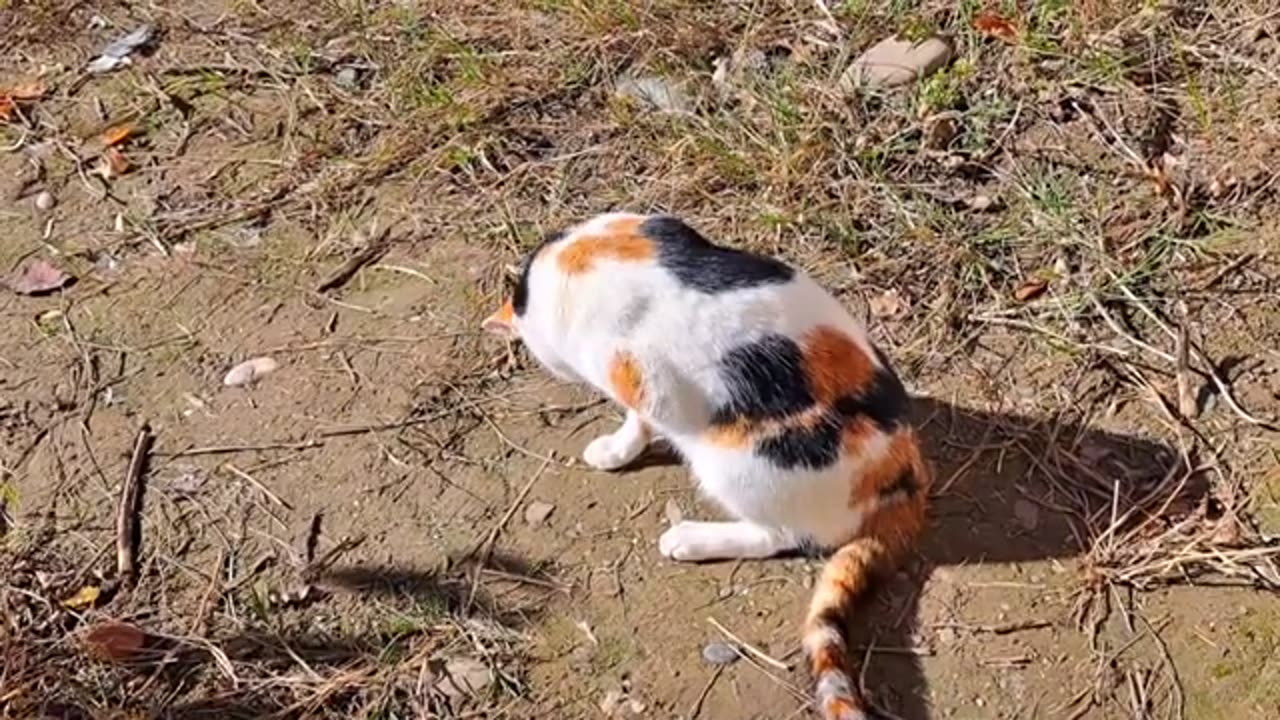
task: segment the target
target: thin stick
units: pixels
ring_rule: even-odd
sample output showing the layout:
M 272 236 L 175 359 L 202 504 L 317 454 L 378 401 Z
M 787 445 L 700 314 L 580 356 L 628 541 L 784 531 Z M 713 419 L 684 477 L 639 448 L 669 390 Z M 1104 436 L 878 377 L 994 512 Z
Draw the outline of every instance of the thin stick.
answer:
M 707 618 L 709 623 L 734 643 L 751 654 L 759 660 L 767 664 L 776 669 L 789 672 L 792 669 L 790 665 L 776 659 L 754 646 L 744 641 L 735 635 L 712 617 Z
M 480 553 L 481 566 L 491 558 L 494 544 L 507 524 L 514 515 L 537 481 L 551 462 L 553 458 L 547 457 L 542 464 L 526 483 L 498 522 L 491 528 L 484 541 L 476 548 Z
M 549 455 L 526 483 L 500 520 L 491 529 L 483 541 L 464 557 L 473 557 L 479 554 L 477 569 L 473 575 L 466 605 L 467 610 L 471 608 L 479 588 L 479 580 L 484 567 L 492 557 L 493 548 L 502 531 L 523 502 L 534 485 L 552 461 Z
M 718 665 L 715 669 L 687 714 L 688 720 L 695 720 L 700 714 L 704 703 L 710 692 L 724 670 L 726 665 Z
M 135 439 L 133 452 L 121 492 L 117 515 L 116 532 L 117 564 L 117 574 L 124 584 L 131 586 L 136 580 L 137 569 L 136 558 L 141 542 L 141 520 L 140 515 L 143 480 L 154 438 L 148 423 L 143 422 Z
M 1205 365 L 1205 373 L 1217 388 L 1221 397 L 1236 414 L 1246 422 L 1272 432 L 1280 432 L 1280 427 L 1269 421 L 1256 417 L 1243 408 L 1235 398 L 1230 385 L 1222 378 L 1215 365 L 1207 356 L 1192 344 L 1188 343 L 1190 353 L 1197 360 Z M 1119 287 L 1129 300 L 1168 335 L 1176 338 L 1176 334 L 1147 304 L 1143 302 L 1122 282 Z M 1165 354 L 1166 359 L 1170 361 L 1175 359 Z
M 1190 364 L 1189 339 L 1189 333 L 1184 309 L 1178 328 L 1178 335 L 1175 348 L 1176 366 L 1175 372 L 1179 411 L 1184 418 L 1193 419 L 1198 413 L 1197 399 L 1193 388 Z
M 170 458 L 189 457 L 208 455 L 231 454 L 245 452 L 275 450 L 303 450 L 319 447 L 324 444 L 324 440 L 310 440 L 310 441 L 291 443 L 270 443 L 255 445 L 227 445 L 195 447 L 180 451 L 166 452 L 158 452 L 157 455 Z
M 944 628 L 965 630 L 976 633 L 988 633 L 1002 635 L 1028 630 L 1039 629 L 1053 626 L 1051 622 L 1038 620 L 1029 620 L 1002 624 L 975 624 L 952 622 L 954 623 L 934 623 L 928 627 L 940 629 Z M 877 651 L 884 651 L 886 648 L 876 648 Z
M 387 240 L 389 227 L 380 233 L 362 250 L 329 273 L 316 287 L 316 292 L 322 293 L 345 285 L 361 268 L 381 257 L 388 249 L 390 244 Z
M 270 500 L 274 503 L 288 510 L 292 511 L 293 507 L 275 494 L 258 480 L 252 476 L 229 463 L 224 463 L 223 469 L 248 483 L 257 489 Z

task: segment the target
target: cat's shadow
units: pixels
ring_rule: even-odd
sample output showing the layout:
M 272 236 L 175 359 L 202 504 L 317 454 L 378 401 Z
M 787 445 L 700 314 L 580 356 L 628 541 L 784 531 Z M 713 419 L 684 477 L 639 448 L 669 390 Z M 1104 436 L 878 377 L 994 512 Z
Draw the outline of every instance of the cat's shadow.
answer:
M 1184 459 L 1172 448 L 1151 439 L 1093 429 L 1079 422 L 976 411 L 929 399 L 914 399 L 911 413 L 935 472 L 928 528 L 915 557 L 899 575 L 878 587 L 878 595 L 850 627 L 851 645 L 916 649 L 931 633 L 922 632 L 920 603 L 926 583 L 938 568 L 962 565 L 1019 563 L 1081 557 L 1089 551 L 1087 544 L 1115 517 L 1143 517 L 1158 511 L 1170 514 L 1198 507 L 1208 491 L 1206 478 L 1193 476 L 1180 486 L 1179 497 L 1169 504 L 1164 481 L 1183 467 Z M 929 706 L 930 695 L 920 658 L 912 654 L 876 653 L 866 670 L 866 684 L 880 705 L 904 720 L 933 720 L 938 717 Z M 1009 620 L 1023 620 L 1025 613 L 1013 610 Z M 988 622 L 993 618 L 975 618 L 973 622 Z
M 928 528 L 915 555 L 896 576 L 879 585 L 872 598 L 856 611 L 849 631 L 851 647 L 886 648 L 897 652 L 874 653 L 864 672 L 864 682 L 879 706 L 903 720 L 936 720 L 928 702 L 929 690 L 919 655 L 901 651 L 917 648 L 920 637 L 920 602 L 925 585 L 937 569 L 956 565 L 1003 564 L 1079 557 L 1089 551 L 1085 544 L 1115 515 L 1122 518 L 1131 510 L 1154 512 L 1198 507 L 1207 492 L 1206 482 L 1195 477 L 1181 485 L 1180 496 L 1171 504 L 1166 493 L 1154 492 L 1183 461 L 1173 448 L 1152 440 L 1092 429 L 1080 423 L 977 411 L 930 399 L 913 399 L 911 414 L 935 473 Z M 678 462 L 672 451 L 658 445 L 636 461 L 632 468 Z

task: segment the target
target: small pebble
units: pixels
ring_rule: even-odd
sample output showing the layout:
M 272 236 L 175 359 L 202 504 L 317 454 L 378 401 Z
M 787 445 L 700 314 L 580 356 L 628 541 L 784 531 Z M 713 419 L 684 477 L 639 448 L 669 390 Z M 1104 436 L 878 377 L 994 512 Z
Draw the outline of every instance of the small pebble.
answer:
M 223 382 L 224 386 L 241 386 L 249 384 L 279 368 L 279 364 L 273 359 L 268 357 L 260 357 L 242 362 L 231 369 L 224 377 Z
M 55 202 L 54 198 L 50 192 L 46 191 L 42 191 L 36 195 L 34 202 L 36 208 L 41 211 L 48 211 L 54 206 Z
M 728 665 L 737 661 L 740 657 L 738 651 L 731 645 L 720 642 L 712 642 L 703 647 L 702 656 L 705 661 L 713 665 Z
M 684 113 L 692 112 L 694 105 L 692 101 L 680 85 L 656 76 L 646 76 L 642 77 L 626 77 L 619 80 L 614 89 L 618 95 L 627 97 L 663 112 Z
M 358 88 L 359 75 L 357 69 L 350 67 L 345 67 L 336 74 L 335 81 L 339 86 L 345 89 L 352 90 Z
M 1023 499 L 1020 499 L 1014 502 L 1013 513 L 1016 521 L 1022 528 L 1029 531 L 1034 530 L 1038 527 L 1039 521 L 1039 509 L 1035 504 Z
M 533 526 L 539 526 L 545 523 L 545 522 L 555 508 L 553 504 L 540 501 L 532 501 L 526 508 L 524 515 L 525 522 Z

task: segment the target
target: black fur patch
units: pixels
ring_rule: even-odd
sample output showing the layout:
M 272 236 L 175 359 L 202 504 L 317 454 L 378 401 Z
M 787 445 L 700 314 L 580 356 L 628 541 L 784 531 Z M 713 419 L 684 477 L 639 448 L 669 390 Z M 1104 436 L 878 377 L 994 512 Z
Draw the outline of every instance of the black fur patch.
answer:
M 545 236 L 538 246 L 528 253 L 522 263 L 518 279 L 512 295 L 512 305 L 516 316 L 523 316 L 527 310 L 529 294 L 528 284 L 530 269 L 533 261 L 544 248 L 561 240 L 565 237 L 565 232 L 561 231 Z
M 713 244 L 681 220 L 668 216 L 655 216 L 644 221 L 640 227 L 641 234 L 653 241 L 657 247 L 659 264 L 673 274 L 682 284 L 705 293 L 711 294 L 771 284 L 785 283 L 793 278 L 794 270 L 782 262 L 771 258 Z
M 835 404 L 835 409 L 840 415 L 849 420 L 864 417 L 872 421 L 881 431 L 888 432 L 897 427 L 906 409 L 907 397 L 905 389 L 897 375 L 887 366 L 882 366 L 876 370 L 869 385 L 860 393 L 839 398 Z
M 838 459 L 840 452 L 842 419 L 832 413 L 827 413 L 819 424 L 811 428 L 803 427 L 789 428 L 780 434 L 757 442 L 755 452 L 768 459 L 779 468 L 790 470 L 799 467 L 812 470 L 828 467 Z
M 720 361 L 720 374 L 727 387 L 730 396 L 728 402 L 714 410 L 711 421 L 713 425 L 729 425 L 740 419 L 752 422 L 768 419 L 780 419 L 805 410 L 813 405 L 814 401 L 804 369 L 801 349 L 795 341 L 783 335 L 768 335 L 755 342 L 739 346 L 729 351 Z

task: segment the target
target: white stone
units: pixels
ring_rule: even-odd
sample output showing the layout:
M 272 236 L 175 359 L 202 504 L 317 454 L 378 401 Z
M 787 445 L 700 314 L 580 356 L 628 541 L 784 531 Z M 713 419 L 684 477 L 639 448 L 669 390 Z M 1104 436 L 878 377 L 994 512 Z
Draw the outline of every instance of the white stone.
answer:
M 230 369 L 224 377 L 223 382 L 224 386 L 241 386 L 249 384 L 266 375 L 278 369 L 279 365 L 275 360 L 269 357 L 260 357 L 247 360 Z
M 954 52 L 950 42 L 936 36 L 916 43 L 896 37 L 890 37 L 878 43 L 867 50 L 850 65 L 841 78 L 842 87 L 848 92 L 862 87 L 877 88 L 891 88 L 908 84 L 935 72 L 951 60 Z

